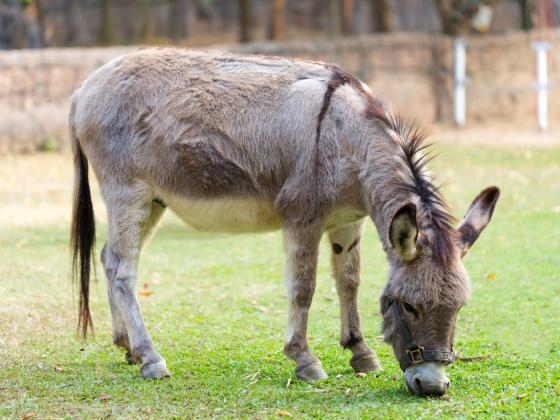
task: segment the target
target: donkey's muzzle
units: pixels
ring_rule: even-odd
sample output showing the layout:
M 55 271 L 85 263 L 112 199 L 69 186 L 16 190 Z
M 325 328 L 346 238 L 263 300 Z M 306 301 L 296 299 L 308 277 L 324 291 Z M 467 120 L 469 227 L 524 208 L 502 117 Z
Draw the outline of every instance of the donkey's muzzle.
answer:
M 451 383 L 445 373 L 445 364 L 440 362 L 425 362 L 418 364 L 409 366 L 404 372 L 407 385 L 410 390 L 415 394 L 419 396 L 442 396 L 446 394 Z

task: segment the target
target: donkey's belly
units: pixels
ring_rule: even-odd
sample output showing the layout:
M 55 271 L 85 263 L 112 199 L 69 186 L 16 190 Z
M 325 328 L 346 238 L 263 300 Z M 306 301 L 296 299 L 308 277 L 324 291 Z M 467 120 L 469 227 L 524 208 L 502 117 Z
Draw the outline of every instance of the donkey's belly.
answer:
M 180 197 L 162 197 L 167 205 L 183 220 L 190 226 L 197 230 L 219 232 L 237 233 L 275 230 L 282 227 L 282 218 L 274 209 L 272 203 L 264 200 L 245 198 L 200 199 Z

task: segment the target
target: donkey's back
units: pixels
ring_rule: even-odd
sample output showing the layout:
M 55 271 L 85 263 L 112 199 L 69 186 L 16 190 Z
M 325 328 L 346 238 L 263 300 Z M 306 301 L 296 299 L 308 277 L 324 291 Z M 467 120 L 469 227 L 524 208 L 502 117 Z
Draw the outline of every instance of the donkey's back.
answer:
M 92 75 L 74 95 L 71 121 L 80 143 L 100 176 L 125 169 L 149 177 L 148 181 L 159 188 L 176 193 L 207 197 L 211 195 L 257 195 L 269 197 L 275 193 L 296 159 L 312 151 L 315 125 L 308 123 L 317 117 L 330 71 L 322 64 L 276 58 L 243 56 L 172 49 L 140 50 L 110 62 Z

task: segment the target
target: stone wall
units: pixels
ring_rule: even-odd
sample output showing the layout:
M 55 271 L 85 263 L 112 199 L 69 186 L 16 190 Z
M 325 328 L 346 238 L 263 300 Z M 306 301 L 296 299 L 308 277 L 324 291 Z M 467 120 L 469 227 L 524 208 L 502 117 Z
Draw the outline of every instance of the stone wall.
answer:
M 535 127 L 537 111 L 536 102 L 536 53 L 532 46 L 535 39 L 535 35 L 519 32 L 502 37 L 496 36 L 469 39 L 467 68 L 468 124 L 487 123 L 497 121 L 528 127 Z M 549 126 L 560 127 L 560 30 L 549 34 L 550 49 L 548 70 L 549 80 Z
M 30 152 L 38 150 L 63 149 L 68 146 L 68 131 L 67 126 L 69 99 L 72 93 L 92 71 L 114 58 L 136 48 L 98 48 L 94 49 L 53 49 L 4 51 L 0 53 L 0 152 Z
M 320 41 L 291 42 L 278 44 L 258 43 L 222 48 L 238 52 L 292 56 L 337 63 L 365 81 L 395 109 L 428 125 L 436 121 L 451 124 L 453 108 L 453 39 L 441 36 L 425 34 L 397 33 L 339 40 L 334 42 Z M 0 152 L 28 152 L 44 149 L 62 149 L 67 147 L 67 129 L 66 124 L 69 98 L 74 89 L 95 69 L 111 59 L 136 48 L 121 48 L 27 50 L 0 52 Z M 516 126 L 532 127 L 536 126 L 535 73 L 535 54 L 531 46 L 534 35 L 523 33 L 504 34 L 468 38 L 467 73 L 468 78 L 467 93 L 467 125 L 479 125 L 512 124 Z M 552 127 L 560 125 L 560 70 L 559 65 L 560 31 L 549 34 L 551 40 L 549 122 Z

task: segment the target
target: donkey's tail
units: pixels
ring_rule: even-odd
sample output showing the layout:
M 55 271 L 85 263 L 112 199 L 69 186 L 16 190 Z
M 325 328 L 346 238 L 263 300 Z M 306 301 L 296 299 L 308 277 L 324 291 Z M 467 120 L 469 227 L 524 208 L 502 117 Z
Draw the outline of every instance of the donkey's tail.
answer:
M 89 305 L 89 290 L 90 276 L 95 240 L 95 223 L 88 176 L 88 162 L 80 146 L 71 122 L 71 132 L 75 172 L 73 200 L 73 210 L 70 243 L 72 251 L 72 279 L 74 283 L 79 277 L 79 315 L 77 327 L 85 339 L 88 329 L 93 333 L 93 325 Z

